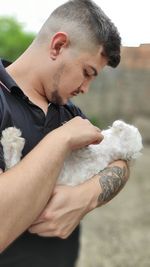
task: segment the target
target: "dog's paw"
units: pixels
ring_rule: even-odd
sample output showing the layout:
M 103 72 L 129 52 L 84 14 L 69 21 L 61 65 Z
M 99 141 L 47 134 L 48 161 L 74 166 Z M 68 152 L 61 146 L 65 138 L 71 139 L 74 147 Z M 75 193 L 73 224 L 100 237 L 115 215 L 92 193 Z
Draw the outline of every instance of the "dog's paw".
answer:
M 4 156 L 6 167 L 7 169 L 15 165 L 20 160 L 22 153 L 23 148 L 25 143 L 25 139 L 22 137 L 21 136 L 21 131 L 18 129 L 14 127 L 9 127 L 2 131 L 1 143 L 3 148 Z
M 16 127 L 10 127 L 6 128 L 6 129 L 2 131 L 2 138 L 6 140 L 14 141 L 15 138 L 16 140 L 16 138 L 21 136 L 21 132 L 19 128 L 18 130 Z
M 20 129 L 18 129 L 14 127 L 9 127 L 4 130 L 2 132 L 1 142 L 3 146 L 8 145 L 10 145 L 14 143 L 17 145 L 19 146 L 17 147 L 22 147 L 23 149 L 22 145 L 23 146 L 25 141 L 24 138 L 21 137 L 21 133 Z

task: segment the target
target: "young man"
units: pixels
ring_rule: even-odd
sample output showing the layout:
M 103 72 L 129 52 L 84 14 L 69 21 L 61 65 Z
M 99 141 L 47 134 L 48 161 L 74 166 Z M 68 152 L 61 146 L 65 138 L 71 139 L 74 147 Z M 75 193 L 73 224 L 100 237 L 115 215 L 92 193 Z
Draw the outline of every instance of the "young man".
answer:
M 68 101 L 77 94 L 87 92 L 91 82 L 98 73 L 107 65 L 115 67 L 120 63 L 120 38 L 116 28 L 110 20 L 97 5 L 89 0 L 73 0 L 57 8 L 50 16 L 43 26 L 35 39 L 28 49 L 12 64 L 2 61 L 0 67 L 1 131 L 7 127 L 14 125 L 22 131 L 22 135 L 26 141 L 21 162 L 8 171 L 4 172 L 4 163 L 1 157 L 0 194 L 0 266 L 13 267 L 73 267 L 78 254 L 79 240 L 79 222 L 91 210 L 106 203 L 120 191 L 128 179 L 128 171 L 126 163 L 122 161 L 114 162 L 103 171 L 85 183 L 74 187 L 66 186 L 54 186 L 65 159 L 71 151 L 92 144 L 100 143 L 103 138 L 99 129 L 91 124 L 85 117 L 78 108 Z

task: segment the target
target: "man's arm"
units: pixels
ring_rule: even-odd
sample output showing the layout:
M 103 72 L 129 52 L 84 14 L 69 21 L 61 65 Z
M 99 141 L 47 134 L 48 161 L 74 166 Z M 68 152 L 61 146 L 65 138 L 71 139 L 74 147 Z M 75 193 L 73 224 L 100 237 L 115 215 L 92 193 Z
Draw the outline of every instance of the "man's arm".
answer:
M 70 151 L 87 145 L 96 141 L 100 143 L 102 137 L 97 128 L 92 125 L 89 121 L 76 117 L 50 133 L 29 153 L 14 167 L 4 173 L 0 174 L 0 252 L 4 250 L 10 243 L 29 227 L 46 205 L 52 193 L 56 181 L 66 156 L 67 156 Z
M 98 206 L 100 206 L 108 202 L 109 201 L 119 193 L 119 192 L 124 186 L 127 180 L 127 170 L 126 166 L 119 166 L 113 165 L 115 166 L 110 166 L 99 172 L 99 182 L 102 189 L 102 191 L 99 196 L 98 199 Z
M 109 165 L 109 167 L 102 171 L 97 175 L 82 184 L 73 187 L 71 186 L 56 186 L 54 190 L 53 195 L 46 207 L 39 217 L 30 228 L 29 231 L 38 235 L 48 237 L 57 236 L 61 238 L 67 238 L 72 232 L 79 223 L 82 218 L 89 212 L 94 209 L 106 203 L 116 196 L 123 187 L 128 179 L 129 175 L 128 167 L 125 161 L 116 161 Z
M 21 162 L 9 170 L 0 175 L 0 251 L 2 251 L 18 236 L 28 227 L 44 207 L 46 204 L 52 192 L 55 182 L 60 170 L 67 152 L 67 147 L 65 143 L 65 139 L 59 138 L 56 133 L 52 133 L 51 136 L 48 136 L 41 141 Z
M 91 201 L 89 203 L 89 211 L 97 207 L 99 207 L 105 204 L 115 197 L 121 190 L 123 188 L 127 181 L 129 177 L 129 168 L 128 164 L 125 161 L 119 160 L 112 163 L 107 167 L 103 170 L 99 172 L 96 176 L 92 178 L 86 183 L 89 188 L 93 187 L 92 194 L 90 194 Z

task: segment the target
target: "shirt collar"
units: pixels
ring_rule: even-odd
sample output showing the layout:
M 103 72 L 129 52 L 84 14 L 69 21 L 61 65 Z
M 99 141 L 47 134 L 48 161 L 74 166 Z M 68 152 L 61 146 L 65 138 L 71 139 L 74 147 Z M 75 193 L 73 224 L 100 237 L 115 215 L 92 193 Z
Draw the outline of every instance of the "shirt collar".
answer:
M 26 97 L 22 90 L 21 90 L 17 84 L 7 72 L 5 69 L 7 67 L 12 63 L 8 61 L 3 59 L 0 59 L 0 80 L 8 89 L 12 94 L 16 94 L 24 98 Z

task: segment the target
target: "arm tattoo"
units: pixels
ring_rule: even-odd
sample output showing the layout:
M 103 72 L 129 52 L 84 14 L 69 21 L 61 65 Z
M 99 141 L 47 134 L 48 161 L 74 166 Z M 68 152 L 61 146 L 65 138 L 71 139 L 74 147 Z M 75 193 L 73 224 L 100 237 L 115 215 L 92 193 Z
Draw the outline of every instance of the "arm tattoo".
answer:
M 122 167 L 114 166 L 112 167 L 107 167 L 103 170 L 99 172 L 100 177 L 99 181 L 102 189 L 102 191 L 98 198 L 98 206 L 104 204 L 110 200 L 122 189 L 125 184 L 127 180 L 127 176 L 126 167 L 120 168 Z

